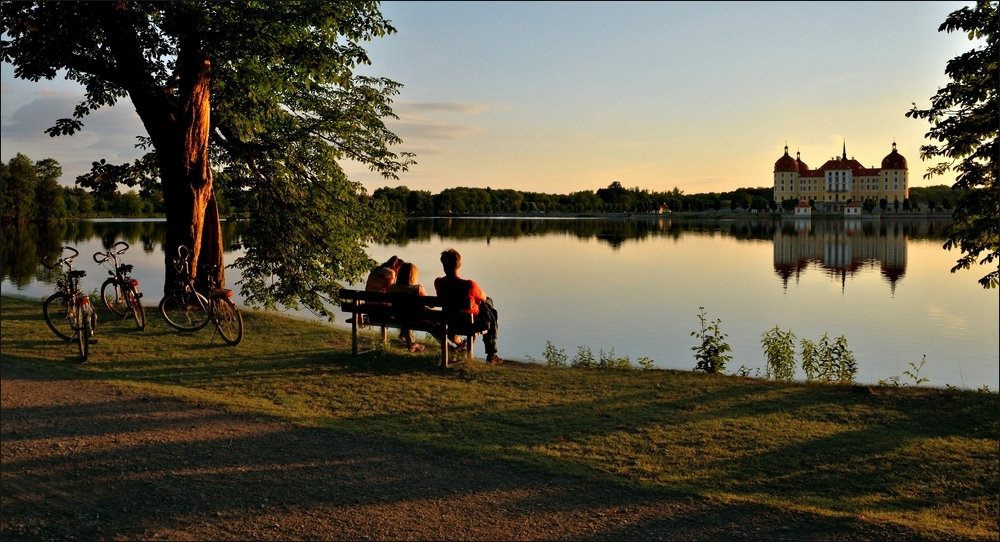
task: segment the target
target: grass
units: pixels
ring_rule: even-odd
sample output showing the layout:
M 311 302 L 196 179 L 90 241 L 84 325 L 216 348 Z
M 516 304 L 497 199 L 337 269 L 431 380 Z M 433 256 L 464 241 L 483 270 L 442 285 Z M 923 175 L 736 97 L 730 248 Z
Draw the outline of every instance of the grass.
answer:
M 378 434 L 433 451 L 503 460 L 543 472 L 612 479 L 652 489 L 695 495 L 724 502 L 756 504 L 880 524 L 891 523 L 927 538 L 998 538 L 998 394 L 928 388 L 813 385 L 677 371 L 620 371 L 470 363 L 447 369 L 438 368 L 435 347 L 417 356 L 389 348 L 352 358 L 348 331 L 260 312 L 245 313 L 246 334 L 242 345 L 227 348 L 210 328 L 189 335 L 173 331 L 150 309 L 148 330 L 139 333 L 130 322 L 116 322 L 104 311 L 89 363 L 77 363 L 71 346 L 57 340 L 43 322 L 39 301 L 2 297 L 2 359 L 68 377 L 96 379 L 141 388 L 346 433 Z

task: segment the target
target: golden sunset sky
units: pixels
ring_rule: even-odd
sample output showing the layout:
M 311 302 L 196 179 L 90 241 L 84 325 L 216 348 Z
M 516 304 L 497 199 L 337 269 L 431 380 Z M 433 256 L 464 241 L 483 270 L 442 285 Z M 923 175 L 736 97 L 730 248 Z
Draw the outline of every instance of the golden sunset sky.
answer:
M 369 190 L 395 184 L 436 192 L 452 186 L 492 187 L 558 193 L 602 188 L 614 181 L 653 190 L 679 189 L 692 193 L 771 185 L 773 165 L 786 143 L 812 168 L 840 153 L 845 140 L 849 156 L 876 168 L 895 142 L 908 161 L 914 186 L 954 182 L 950 177 L 925 180 L 918 152 L 929 124 L 904 117 L 914 101 L 921 108 L 946 80 L 945 62 L 975 46 L 964 35 L 939 33 L 937 27 L 964 2 L 754 3 L 431 3 L 385 2 L 381 9 L 399 32 L 366 45 L 373 63 L 360 73 L 387 77 L 406 85 L 393 106 L 400 119 L 389 124 L 405 141 L 395 149 L 415 152 L 418 163 L 398 181 L 386 181 L 357 164 L 345 163 L 346 170 Z M 2 64 L 2 160 L 21 152 L 36 160 L 53 156 L 63 165 L 65 185 L 101 158 L 118 163 L 138 157 L 133 137 L 144 132 L 128 100 L 90 115 L 83 132 L 71 137 L 50 138 L 41 132 L 69 113 L 82 96 L 82 88 L 61 79 L 32 83 L 14 79 L 11 65 Z

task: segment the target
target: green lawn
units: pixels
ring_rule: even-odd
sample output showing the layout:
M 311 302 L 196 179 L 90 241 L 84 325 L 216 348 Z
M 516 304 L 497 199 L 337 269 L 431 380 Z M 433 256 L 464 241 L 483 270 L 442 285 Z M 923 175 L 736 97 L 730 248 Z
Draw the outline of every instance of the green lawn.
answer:
M 448 369 L 438 368 L 435 348 L 419 356 L 389 349 L 352 358 L 347 331 L 264 313 L 246 313 L 246 336 L 239 347 L 227 347 L 210 327 L 190 335 L 174 331 L 150 308 L 148 330 L 139 333 L 130 322 L 115 322 L 104 311 L 89 363 L 77 363 L 71 346 L 57 340 L 42 320 L 40 301 L 2 297 L 2 358 L 66 376 L 114 382 L 342 432 L 377 434 L 445 452 L 499 459 L 548 472 L 618 480 L 728 502 L 754 503 L 876 523 L 893 523 L 929 538 L 998 538 L 998 418 L 1000 395 L 933 388 L 808 385 L 677 371 L 601 370 L 469 363 Z

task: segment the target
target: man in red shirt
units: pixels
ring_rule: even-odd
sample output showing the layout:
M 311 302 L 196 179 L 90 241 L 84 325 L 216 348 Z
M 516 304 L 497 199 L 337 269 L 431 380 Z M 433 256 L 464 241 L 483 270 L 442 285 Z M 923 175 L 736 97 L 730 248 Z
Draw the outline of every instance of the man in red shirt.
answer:
M 475 281 L 464 279 L 458 276 L 458 270 L 461 265 L 461 256 L 456 250 L 450 249 L 441 253 L 440 259 L 445 273 L 444 277 L 437 278 L 434 283 L 436 294 L 440 297 L 459 300 L 470 299 L 475 301 L 471 309 L 466 311 L 473 315 L 476 328 L 485 330 L 483 339 L 488 363 L 501 364 L 502 360 L 497 354 L 496 342 L 498 326 L 497 312 L 493 306 L 492 302 Z M 456 345 L 461 345 L 459 337 L 455 336 L 451 338 Z

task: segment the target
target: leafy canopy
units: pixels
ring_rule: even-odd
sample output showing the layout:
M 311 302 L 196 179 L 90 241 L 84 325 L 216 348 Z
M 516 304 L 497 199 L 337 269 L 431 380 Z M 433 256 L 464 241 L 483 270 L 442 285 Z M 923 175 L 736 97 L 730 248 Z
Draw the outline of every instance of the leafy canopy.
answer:
M 184 116 L 186 90 L 193 85 L 184 59 L 203 58 L 210 62 L 210 154 L 216 186 L 224 186 L 230 198 L 239 198 L 251 212 L 252 223 L 240 243 L 245 252 L 234 264 L 243 270 L 242 290 L 249 302 L 271 308 L 278 304 L 296 308 L 299 302 L 330 317 L 321 299 L 335 299 L 340 281 L 357 279 L 373 263 L 364 250 L 369 243 L 382 239 L 391 228 L 387 215 L 368 202 L 363 186 L 348 179 L 339 163 L 347 158 L 362 163 L 392 179 L 413 164 L 413 154 L 388 149 L 402 141 L 384 125 L 383 118 L 395 118 L 390 101 L 401 85 L 388 79 L 355 75 L 356 67 L 371 63 L 361 43 L 396 32 L 373 2 L 82 2 L 2 2 L 2 59 L 14 66 L 15 77 L 35 81 L 54 78 L 60 70 L 86 88 L 85 97 L 68 118 L 57 119 L 49 135 L 69 135 L 81 129 L 87 113 L 129 96 L 146 124 L 151 138 L 140 138 L 142 147 L 159 144 L 147 119 L 160 114 L 175 120 Z M 85 180 L 94 188 L 103 181 L 148 187 L 150 175 L 159 175 L 150 156 L 124 168 L 95 162 L 95 172 Z
M 997 134 L 1000 123 L 1000 101 L 998 97 L 998 60 L 1000 56 L 996 36 L 998 16 L 996 2 L 978 1 L 974 7 L 967 6 L 950 14 L 938 31 L 964 31 L 970 40 L 986 40 L 983 44 L 948 61 L 945 72 L 952 81 L 933 95 L 930 109 L 918 109 L 915 104 L 906 116 L 913 118 L 927 119 L 932 125 L 925 137 L 934 142 L 921 146 L 921 160 L 932 160 L 939 157 L 947 159 L 928 168 L 925 180 L 953 169 L 958 174 L 953 188 L 961 191 L 955 209 L 944 249 L 960 248 L 962 255 L 951 270 L 968 269 L 974 264 L 986 265 L 1000 259 L 998 244 L 1000 237 L 1000 188 L 997 184 L 998 153 Z M 1000 279 L 996 267 L 978 280 L 984 288 L 996 288 Z

